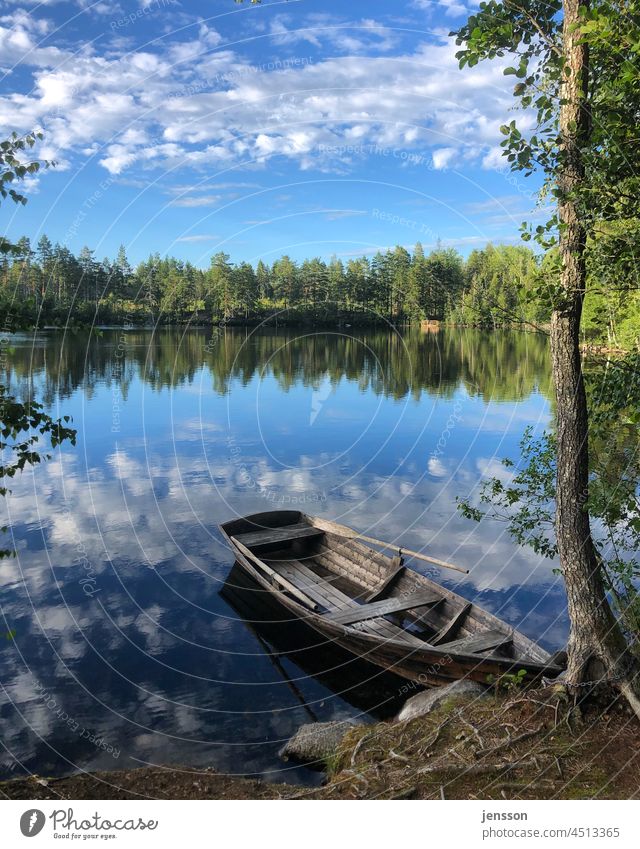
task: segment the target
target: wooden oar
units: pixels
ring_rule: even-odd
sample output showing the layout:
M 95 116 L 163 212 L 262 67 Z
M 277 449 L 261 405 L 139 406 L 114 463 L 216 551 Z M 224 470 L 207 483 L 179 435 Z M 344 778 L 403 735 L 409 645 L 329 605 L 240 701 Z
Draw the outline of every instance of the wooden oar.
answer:
M 457 571 L 467 575 L 470 571 L 455 565 L 400 546 L 361 534 L 350 528 L 322 518 L 314 516 L 312 521 L 314 525 L 325 531 L 351 539 L 357 539 L 387 548 L 399 549 L 405 554 L 435 565 Z

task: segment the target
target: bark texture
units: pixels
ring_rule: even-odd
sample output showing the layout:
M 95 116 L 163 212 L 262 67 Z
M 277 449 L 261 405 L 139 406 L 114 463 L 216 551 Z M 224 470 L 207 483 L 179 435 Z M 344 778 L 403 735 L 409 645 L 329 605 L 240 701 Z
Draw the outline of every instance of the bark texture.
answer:
M 573 28 L 579 19 L 579 0 L 564 0 L 563 49 L 565 68 L 561 92 L 560 125 L 562 159 L 558 183 L 560 191 L 559 204 L 562 300 L 553 311 L 551 327 L 551 349 L 557 408 L 557 491 L 556 530 L 560 561 L 566 586 L 571 627 L 568 651 L 568 684 L 573 685 L 602 677 L 614 682 L 627 696 L 634 691 L 635 666 L 629 654 L 626 641 L 607 600 L 596 548 L 593 541 L 587 508 L 589 469 L 588 444 L 588 414 L 579 347 L 579 333 L 586 278 L 584 253 L 586 240 L 584 224 L 575 197 L 585 176 L 581 148 L 589 138 L 590 118 L 588 110 L 588 48 L 579 43 L 579 33 Z

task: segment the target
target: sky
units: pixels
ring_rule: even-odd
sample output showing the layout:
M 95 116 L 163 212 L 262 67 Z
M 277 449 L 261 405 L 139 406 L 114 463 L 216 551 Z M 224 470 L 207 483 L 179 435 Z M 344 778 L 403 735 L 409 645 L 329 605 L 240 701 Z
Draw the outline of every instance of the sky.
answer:
M 465 0 L 351 0 L 347 3 L 312 0 L 265 0 L 260 6 L 226 0 L 42 0 L 0 0 L 0 133 L 41 128 L 45 136 L 37 155 L 57 163 L 27 183 L 28 206 L 14 207 L 5 201 L 0 209 L 0 231 L 10 238 L 28 235 L 34 244 L 43 232 L 76 253 L 87 244 L 98 258 L 115 255 L 121 243 L 134 263 L 154 252 L 175 255 L 205 268 L 215 252 L 226 251 L 233 261 L 269 262 L 286 253 L 295 259 L 336 255 L 345 260 L 396 245 L 452 246 L 464 254 L 487 243 L 519 243 L 519 224 L 544 214 L 536 207 L 537 180 L 509 172 L 501 155 L 499 125 L 515 117 L 526 128 L 531 116 L 513 111 L 513 77 L 503 76 L 508 57 L 459 71 L 451 30 L 462 24 L 474 7 Z

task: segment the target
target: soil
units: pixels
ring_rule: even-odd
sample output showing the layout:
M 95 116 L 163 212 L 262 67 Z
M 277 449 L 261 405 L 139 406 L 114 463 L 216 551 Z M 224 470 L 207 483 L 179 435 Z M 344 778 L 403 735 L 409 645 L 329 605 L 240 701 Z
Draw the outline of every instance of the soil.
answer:
M 170 766 L 106 772 L 84 773 L 53 779 L 31 776 L 25 779 L 14 779 L 0 783 L 0 798 L 13 799 L 46 800 L 88 799 L 93 800 L 138 799 L 278 799 L 299 791 L 300 787 L 291 787 L 254 780 L 226 776 L 209 769 L 199 770 L 184 766 Z
M 209 769 L 201 770 L 180 766 L 79 774 L 55 780 L 35 776 L 0 783 L 0 796 L 9 799 L 295 799 L 602 799 L 628 799 L 640 797 L 640 724 L 621 700 L 592 706 L 583 713 L 560 684 L 538 690 L 509 693 L 498 698 L 470 701 L 464 697 L 453 697 L 431 714 L 400 723 L 384 722 L 350 729 L 332 758 L 327 759 L 327 782 L 323 787 L 306 788 L 226 776 Z

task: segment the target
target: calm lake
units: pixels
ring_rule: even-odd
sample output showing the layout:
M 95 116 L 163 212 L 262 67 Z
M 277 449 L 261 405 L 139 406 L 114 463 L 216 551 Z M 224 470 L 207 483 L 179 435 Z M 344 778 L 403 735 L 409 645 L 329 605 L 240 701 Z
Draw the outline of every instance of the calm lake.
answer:
M 501 458 L 518 458 L 519 442 L 528 424 L 540 432 L 550 420 L 550 371 L 547 340 L 534 334 L 461 330 L 391 331 L 161 330 L 105 331 L 100 338 L 54 332 L 13 337 L 2 364 L 14 393 L 41 399 L 55 416 L 71 415 L 78 432 L 77 446 L 55 451 L 52 460 L 11 480 L 12 493 L 1 505 L 10 529 L 2 545 L 15 548 L 18 557 L 0 562 L 0 724 L 0 776 L 65 774 L 76 769 L 118 769 L 167 763 L 209 766 L 228 772 L 296 782 L 317 781 L 312 772 L 280 761 L 276 751 L 304 721 L 390 716 L 398 709 L 400 681 L 331 648 L 298 624 L 282 622 L 257 593 L 228 577 L 234 561 L 216 526 L 232 516 L 281 507 L 321 514 L 365 532 L 470 568 L 470 576 L 444 571 L 437 577 L 552 650 L 564 646 L 567 630 L 564 594 L 552 563 L 514 545 L 499 521 L 468 522 L 456 510 L 456 496 L 473 498 L 484 475 L 501 473 Z

